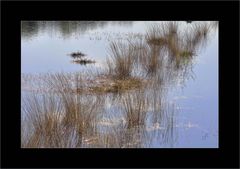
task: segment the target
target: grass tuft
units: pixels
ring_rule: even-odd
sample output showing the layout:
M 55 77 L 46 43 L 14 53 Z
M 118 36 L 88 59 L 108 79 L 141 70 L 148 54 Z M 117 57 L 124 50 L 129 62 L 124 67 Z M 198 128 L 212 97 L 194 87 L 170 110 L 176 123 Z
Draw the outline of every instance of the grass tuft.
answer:
M 134 57 L 135 52 L 134 48 L 131 45 L 127 44 L 129 45 L 119 42 L 111 42 L 110 47 L 110 58 L 107 59 L 108 73 L 113 77 L 117 79 L 126 79 L 130 77 L 133 69 L 134 60 L 135 56 Z
M 147 98 L 145 97 L 145 93 L 140 91 L 133 94 L 131 94 L 127 93 L 126 97 L 124 97 L 122 101 L 123 107 L 123 111 L 124 117 L 126 121 L 126 126 L 128 129 L 139 126 L 143 126 L 145 125 L 145 121 L 147 116 L 148 104 L 149 103 Z

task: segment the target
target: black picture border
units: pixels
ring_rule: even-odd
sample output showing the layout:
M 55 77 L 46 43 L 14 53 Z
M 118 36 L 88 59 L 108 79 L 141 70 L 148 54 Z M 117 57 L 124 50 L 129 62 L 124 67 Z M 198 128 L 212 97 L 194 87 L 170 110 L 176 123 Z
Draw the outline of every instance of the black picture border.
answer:
M 239 166 L 239 81 L 239 70 L 238 66 L 239 60 L 239 2 L 166 2 L 62 2 L 6 2 L 1 2 L 2 7 L 1 12 L 2 16 L 1 25 L 1 92 L 1 162 L 2 167 L 56 167 L 60 168 L 65 167 L 185 167 L 215 167 L 220 168 L 224 167 L 231 168 Z M 219 21 L 219 112 L 219 149 L 183 149 L 179 148 L 167 149 L 20 149 L 20 95 L 21 49 L 20 24 L 21 20 L 215 20 Z

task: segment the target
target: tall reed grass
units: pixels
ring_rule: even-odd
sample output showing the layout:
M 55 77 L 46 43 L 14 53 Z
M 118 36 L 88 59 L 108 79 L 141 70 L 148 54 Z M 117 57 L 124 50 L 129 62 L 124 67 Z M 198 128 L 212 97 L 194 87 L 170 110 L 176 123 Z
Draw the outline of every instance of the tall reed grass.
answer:
M 145 92 L 140 90 L 133 93 L 134 94 L 127 93 L 125 97 L 124 96 L 122 100 L 123 108 L 123 115 L 126 121 L 126 125 L 128 129 L 138 126 L 144 126 L 147 115 L 149 101 L 148 98 L 145 97 Z
M 109 75 L 113 75 L 114 78 L 121 79 L 125 79 L 131 77 L 131 73 L 132 73 L 135 55 L 135 51 L 133 47 L 132 46 L 128 44 L 128 45 L 121 42 L 111 42 L 109 52 L 110 52 L 110 56 L 107 60 L 108 71 Z
M 99 115 L 104 104 L 104 97 L 84 95 L 78 94 L 69 93 L 68 90 L 73 90 L 70 81 L 66 80 L 65 76 L 58 74 L 52 76 L 52 82 L 49 78 L 48 84 L 51 86 L 52 85 L 57 89 L 58 93 L 52 94 L 36 95 L 28 96 L 23 98 L 23 113 L 27 114 L 27 121 L 32 124 L 32 132 L 31 136 L 27 136 L 30 138 L 23 138 L 22 146 L 27 147 L 38 147 L 52 148 L 75 147 L 82 147 L 84 143 L 83 139 L 92 135 L 96 132 L 96 121 Z M 76 76 L 75 87 L 77 88 L 80 86 L 78 76 Z M 21 136 L 25 136 L 24 134 Z
M 209 32 L 210 28 L 208 23 L 198 23 L 191 25 L 190 29 L 181 30 L 180 32 L 179 28 L 179 24 L 176 22 L 166 22 L 164 23 L 150 26 L 150 27 L 147 31 L 146 39 L 149 44 L 154 45 L 162 46 L 166 46 L 168 50 L 170 55 L 175 57 L 177 58 L 182 57 L 186 57 L 194 55 L 196 53 L 196 49 L 203 41 L 207 36 Z

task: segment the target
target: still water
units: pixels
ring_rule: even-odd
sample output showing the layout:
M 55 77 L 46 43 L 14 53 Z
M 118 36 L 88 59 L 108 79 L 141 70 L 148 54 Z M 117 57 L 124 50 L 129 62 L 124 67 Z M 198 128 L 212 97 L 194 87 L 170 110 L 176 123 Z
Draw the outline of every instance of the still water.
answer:
M 21 70 L 22 76 L 28 75 L 32 76 L 41 74 L 61 72 L 68 73 L 91 71 L 100 71 L 106 69 L 106 59 L 109 55 L 109 43 L 112 41 L 123 41 L 129 38 L 144 38 L 147 29 L 153 24 L 159 24 L 163 22 L 159 21 L 100 21 L 96 22 L 92 21 L 78 21 L 80 22 L 58 21 L 26 21 L 22 22 L 21 47 Z M 165 102 L 175 106 L 175 113 L 170 115 L 174 122 L 171 120 L 172 128 L 167 130 L 169 135 L 175 135 L 170 138 L 162 141 L 162 137 L 166 137 L 166 133 L 158 137 L 152 137 L 150 145 L 141 147 L 160 148 L 218 148 L 218 56 L 218 29 L 216 26 L 209 36 L 208 42 L 202 49 L 198 51 L 197 55 L 192 62 L 191 73 L 191 77 L 185 78 L 183 84 L 181 79 L 174 79 L 177 83 L 174 85 L 165 86 L 169 90 L 163 95 Z M 93 64 L 80 65 L 73 63 L 69 54 L 78 51 L 84 53 L 90 59 L 97 62 Z M 118 112 L 120 108 L 111 101 L 106 101 L 106 108 L 110 108 L 110 112 Z M 179 22 L 180 29 L 186 29 L 197 22 L 190 23 L 183 22 Z M 150 137 L 153 126 L 147 125 L 148 134 L 145 134 L 145 137 Z M 22 85 L 22 96 L 27 93 Z M 154 128 L 161 130 L 161 126 L 157 127 Z M 22 117 L 25 115 L 22 112 Z

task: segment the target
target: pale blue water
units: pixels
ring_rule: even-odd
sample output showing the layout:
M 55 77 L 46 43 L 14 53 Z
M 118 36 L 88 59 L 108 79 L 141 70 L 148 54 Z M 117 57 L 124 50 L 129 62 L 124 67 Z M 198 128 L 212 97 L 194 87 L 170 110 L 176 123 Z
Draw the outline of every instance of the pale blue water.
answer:
M 178 119 L 178 124 L 181 125 L 192 124 L 192 127 L 185 127 L 179 128 L 179 137 L 178 141 L 174 147 L 197 147 L 218 148 L 218 111 L 219 113 L 218 104 L 218 64 L 218 31 L 215 35 L 207 47 L 205 51 L 200 54 L 197 59 L 198 60 L 194 67 L 193 71 L 195 75 L 195 79 L 193 80 L 191 79 L 187 81 L 186 85 L 183 89 L 179 89 L 170 92 L 170 96 L 175 99 L 179 109 Z

